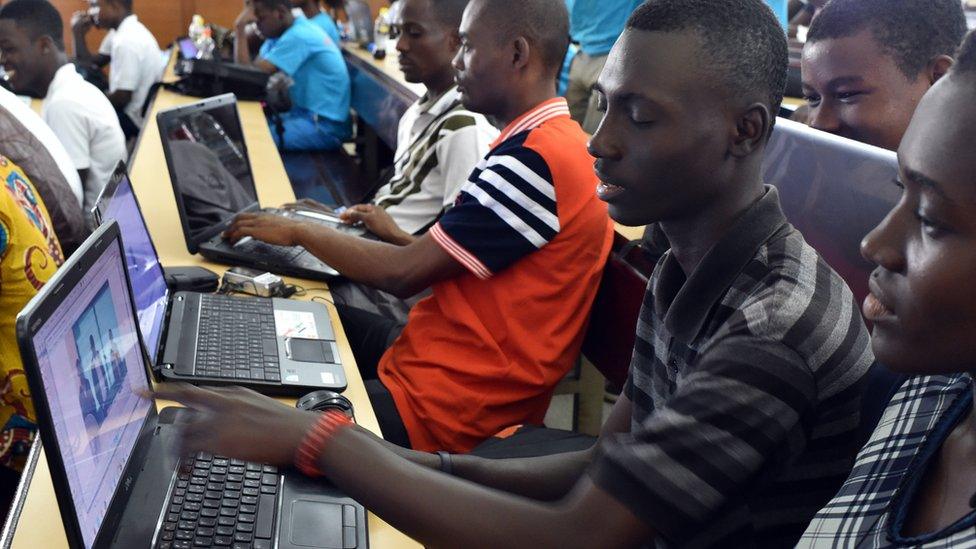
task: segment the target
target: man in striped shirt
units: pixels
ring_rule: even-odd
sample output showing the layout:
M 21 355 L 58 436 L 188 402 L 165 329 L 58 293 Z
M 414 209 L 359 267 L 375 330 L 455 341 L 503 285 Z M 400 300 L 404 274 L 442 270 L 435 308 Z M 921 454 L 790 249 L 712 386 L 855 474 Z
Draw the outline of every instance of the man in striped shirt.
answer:
M 458 86 L 465 108 L 496 118 L 506 126 L 488 154 L 467 178 L 455 203 L 426 234 L 403 247 L 348 236 L 323 227 L 269 216 L 240 215 L 226 235 L 233 241 L 246 235 L 270 242 L 304 246 L 348 278 L 401 297 L 432 286 L 432 296 L 414 306 L 404 327 L 380 316 L 340 305 L 340 316 L 386 438 L 404 446 L 430 450 L 466 451 L 499 431 L 516 424 L 542 422 L 554 388 L 575 363 L 614 232 L 605 207 L 593 193 L 597 183 L 582 128 L 570 118 L 566 101 L 555 96 L 555 82 L 568 42 L 568 18 L 561 0 L 534 0 L 521 8 L 538 26 L 499 30 L 490 25 L 486 12 L 504 10 L 500 3 L 479 1 L 468 6 L 461 30 L 461 49 L 455 60 Z M 513 56 L 470 55 L 473 36 L 488 37 L 484 50 L 509 48 Z
M 872 362 L 867 331 L 843 282 L 784 219 L 775 190 L 762 184 L 762 157 L 785 86 L 788 56 L 784 32 L 764 0 L 650 0 L 637 9 L 611 53 L 597 87 L 605 116 L 590 145 L 601 181 L 599 192 L 618 222 L 659 222 L 673 247 L 657 266 L 641 318 L 630 380 L 604 427 L 599 444 L 592 450 L 527 459 L 496 460 L 427 454 L 386 446 L 362 428 L 335 427 L 242 389 L 227 396 L 192 388 L 163 394 L 209 411 L 188 446 L 273 463 L 290 463 L 298 451 L 329 479 L 386 521 L 430 547 L 791 547 L 811 518 L 844 479 L 856 451 L 860 380 Z M 466 15 L 497 23 L 505 18 L 480 12 L 488 6 L 538 5 L 562 0 L 474 0 Z M 464 66 L 472 71 L 493 55 L 482 49 L 493 40 L 470 32 Z M 445 217 L 437 228 L 458 244 L 457 257 L 476 246 Z M 262 417 L 262 425 L 229 425 L 222 417 Z M 490 255 L 479 254 L 469 261 L 474 268 L 496 269 Z M 531 325 L 518 327 L 544 341 L 550 334 Z M 497 168 L 491 155 L 478 181 Z M 497 389 L 495 382 L 482 384 L 485 394 Z

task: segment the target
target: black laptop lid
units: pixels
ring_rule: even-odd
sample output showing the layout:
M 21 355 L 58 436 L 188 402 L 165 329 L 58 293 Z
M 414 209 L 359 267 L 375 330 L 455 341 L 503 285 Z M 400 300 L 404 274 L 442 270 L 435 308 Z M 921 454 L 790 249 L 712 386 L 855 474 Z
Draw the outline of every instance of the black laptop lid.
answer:
M 235 98 L 231 93 L 158 113 L 157 120 L 171 180 L 189 251 L 196 254 L 201 243 L 208 241 L 224 229 L 237 213 L 258 208 L 258 200 Z
M 114 221 L 97 229 L 17 317 L 18 341 L 38 417 L 39 427 L 68 539 L 73 547 L 92 548 L 101 537 L 113 535 L 112 510 L 117 502 L 127 500 L 133 481 L 127 465 L 142 431 L 156 417 L 153 401 L 142 396 L 149 388 L 145 360 L 130 292 L 118 226 Z

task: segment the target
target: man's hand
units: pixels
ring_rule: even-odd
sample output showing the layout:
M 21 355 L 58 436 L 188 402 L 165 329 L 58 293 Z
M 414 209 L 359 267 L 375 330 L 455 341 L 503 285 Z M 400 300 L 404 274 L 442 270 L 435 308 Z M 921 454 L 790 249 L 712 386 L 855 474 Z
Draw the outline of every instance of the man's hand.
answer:
M 270 244 L 284 246 L 295 246 L 299 244 L 298 232 L 302 226 L 301 222 L 278 216 L 262 213 L 245 213 L 237 216 L 232 224 L 224 233 L 224 238 L 234 243 L 245 237 L 250 237 Z
M 200 388 L 184 383 L 160 385 L 154 396 L 158 399 L 177 401 L 193 411 L 188 422 L 180 422 L 181 456 L 203 451 L 245 460 L 276 465 L 287 465 L 293 463 L 297 449 L 318 418 L 318 414 L 295 409 L 251 390 L 239 387 L 219 388 Z
M 349 224 L 362 223 L 371 232 L 385 242 L 402 246 L 410 244 L 414 239 L 412 235 L 403 231 L 385 209 L 371 204 L 361 204 L 350 207 L 339 216 L 342 221 Z
M 292 210 L 298 210 L 302 209 L 307 210 L 324 212 L 325 213 L 334 214 L 334 209 L 313 199 L 304 198 L 295 202 L 286 204 L 281 208 Z
M 94 18 L 86 11 L 77 11 L 72 16 L 70 24 L 73 32 L 77 35 L 85 36 L 94 25 Z

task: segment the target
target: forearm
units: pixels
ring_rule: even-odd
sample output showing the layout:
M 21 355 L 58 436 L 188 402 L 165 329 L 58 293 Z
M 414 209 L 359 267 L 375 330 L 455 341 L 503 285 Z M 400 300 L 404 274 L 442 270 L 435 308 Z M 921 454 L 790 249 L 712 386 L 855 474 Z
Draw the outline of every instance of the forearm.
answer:
M 252 64 L 252 58 L 250 53 L 248 37 L 247 36 L 246 27 L 238 26 L 235 30 L 234 52 L 236 64 L 248 65 Z
M 85 64 L 93 64 L 94 62 L 93 56 L 88 48 L 86 40 L 86 33 L 78 31 L 73 31 L 72 34 L 75 57 L 78 62 Z

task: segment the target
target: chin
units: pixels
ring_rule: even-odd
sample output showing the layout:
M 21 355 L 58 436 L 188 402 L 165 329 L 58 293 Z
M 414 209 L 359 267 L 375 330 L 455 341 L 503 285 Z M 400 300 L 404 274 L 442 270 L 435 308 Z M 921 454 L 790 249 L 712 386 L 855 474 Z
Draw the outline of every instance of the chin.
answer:
M 608 203 L 608 211 L 609 215 L 613 221 L 625 226 L 635 227 L 648 225 L 656 221 L 656 217 L 645 212 L 637 212 L 628 210 L 612 203 Z

